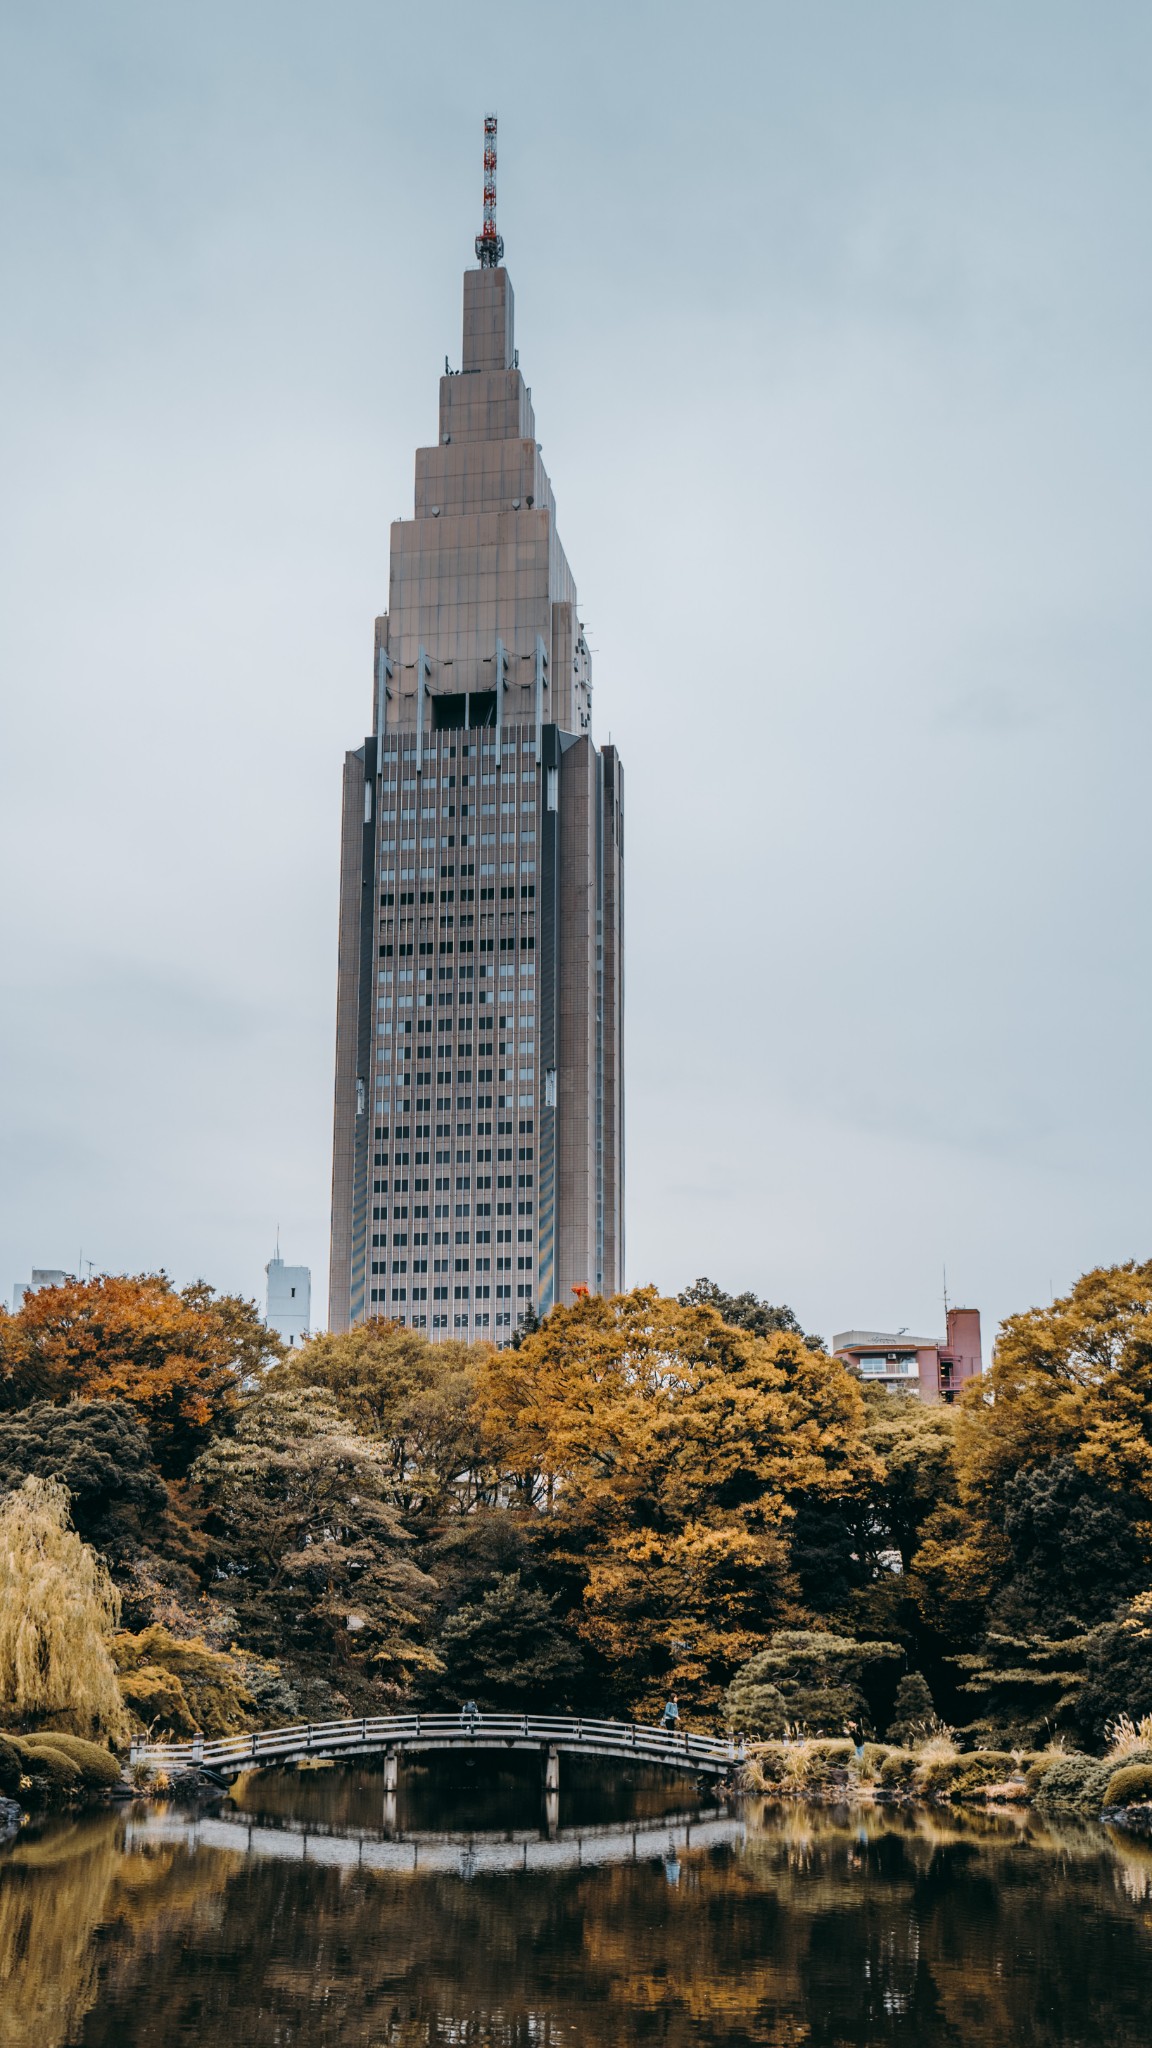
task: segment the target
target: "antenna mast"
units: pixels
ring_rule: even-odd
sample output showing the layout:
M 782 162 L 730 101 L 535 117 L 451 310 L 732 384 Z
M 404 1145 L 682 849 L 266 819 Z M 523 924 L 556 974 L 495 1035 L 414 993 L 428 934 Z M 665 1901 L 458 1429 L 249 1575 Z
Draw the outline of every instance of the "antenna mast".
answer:
M 496 212 L 497 116 L 489 113 L 484 119 L 484 155 L 483 226 L 481 234 L 475 238 L 475 251 L 482 268 L 496 267 L 503 261 L 504 243 L 496 228 Z

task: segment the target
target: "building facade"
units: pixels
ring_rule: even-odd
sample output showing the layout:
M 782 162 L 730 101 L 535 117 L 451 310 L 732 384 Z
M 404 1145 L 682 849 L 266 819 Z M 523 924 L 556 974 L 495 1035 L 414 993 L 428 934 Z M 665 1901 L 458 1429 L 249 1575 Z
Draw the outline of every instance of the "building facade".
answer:
M 946 1317 L 947 1331 L 944 1340 L 913 1336 L 904 1331 L 896 1333 L 856 1330 L 839 1333 L 833 1337 L 833 1352 L 857 1370 L 864 1380 L 883 1384 L 892 1391 L 911 1393 L 928 1402 L 951 1402 L 962 1386 L 983 1371 L 980 1311 L 972 1309 L 948 1308 Z
M 498 246 L 478 246 L 482 265 L 465 273 L 461 370 L 441 378 L 438 443 L 416 452 L 415 516 L 392 524 L 388 612 L 376 620 L 371 733 L 345 758 L 329 1322 L 339 1332 L 375 1315 L 395 1318 L 435 1336 L 477 1336 L 505 1342 L 530 1309 L 543 1313 L 577 1289 L 617 1291 L 623 1272 L 623 776 L 616 751 L 593 743 L 591 663 L 514 339 L 513 291 Z
M 291 1347 L 305 1342 L 311 1333 L 311 1275 L 308 1267 L 288 1265 L 280 1258 L 279 1249 L 266 1266 L 266 1307 L 265 1322 Z
M 46 1287 L 63 1286 L 69 1277 L 63 1269 L 33 1269 L 30 1282 L 15 1282 L 13 1290 L 13 1313 L 17 1313 L 27 1295 Z

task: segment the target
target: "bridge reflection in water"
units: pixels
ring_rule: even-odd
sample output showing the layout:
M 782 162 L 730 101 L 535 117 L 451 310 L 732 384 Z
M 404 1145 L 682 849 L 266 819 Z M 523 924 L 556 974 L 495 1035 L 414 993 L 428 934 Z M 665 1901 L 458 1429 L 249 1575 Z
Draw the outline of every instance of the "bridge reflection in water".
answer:
M 162 1844 L 222 1851 L 278 1861 L 396 1872 L 449 1872 L 460 1877 L 664 1861 L 667 1871 L 675 1871 L 680 1851 L 744 1845 L 745 1823 L 714 1808 L 697 1813 L 668 1815 L 648 1822 L 549 1830 L 546 1834 L 525 1831 L 460 1833 L 404 1831 L 394 1837 L 368 1830 L 329 1831 L 228 1816 L 187 1816 L 171 1810 L 132 1815 L 127 1824 L 126 1847 L 136 1850 Z

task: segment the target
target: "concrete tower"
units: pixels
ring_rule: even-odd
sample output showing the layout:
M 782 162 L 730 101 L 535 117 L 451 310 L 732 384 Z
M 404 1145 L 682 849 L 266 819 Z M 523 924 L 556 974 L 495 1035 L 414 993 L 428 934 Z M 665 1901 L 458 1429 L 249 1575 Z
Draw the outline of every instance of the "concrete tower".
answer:
M 612 1293 L 623 1281 L 623 780 L 616 750 L 592 742 L 590 660 L 513 336 L 513 295 L 494 221 L 494 121 L 479 268 L 465 273 L 462 368 L 441 378 L 438 445 L 416 451 L 415 517 L 392 525 L 389 608 L 376 622 L 372 734 L 345 758 L 329 1324 L 336 1332 L 375 1315 L 397 1318 L 432 1335 L 507 1338 L 531 1306 L 542 1313 L 580 1288 Z

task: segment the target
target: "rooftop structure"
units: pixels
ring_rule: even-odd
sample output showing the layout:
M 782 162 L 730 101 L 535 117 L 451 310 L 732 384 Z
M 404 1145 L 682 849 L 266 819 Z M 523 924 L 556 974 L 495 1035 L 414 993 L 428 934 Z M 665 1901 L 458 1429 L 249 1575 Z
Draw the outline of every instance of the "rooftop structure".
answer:
M 962 1386 L 983 1371 L 979 1310 L 949 1307 L 946 1318 L 947 1333 L 944 1339 L 914 1336 L 903 1330 L 895 1333 L 866 1330 L 851 1330 L 833 1335 L 833 1353 L 858 1370 L 863 1379 L 881 1383 L 893 1391 L 912 1393 L 927 1401 L 951 1401 Z
M 69 1277 L 63 1269 L 33 1269 L 30 1282 L 15 1282 L 13 1289 L 13 1314 L 18 1312 L 26 1296 L 43 1288 L 63 1285 Z
M 311 1277 L 309 1267 L 286 1265 L 279 1256 L 279 1247 L 265 1268 L 267 1285 L 265 1322 L 291 1347 L 305 1342 L 311 1333 Z

